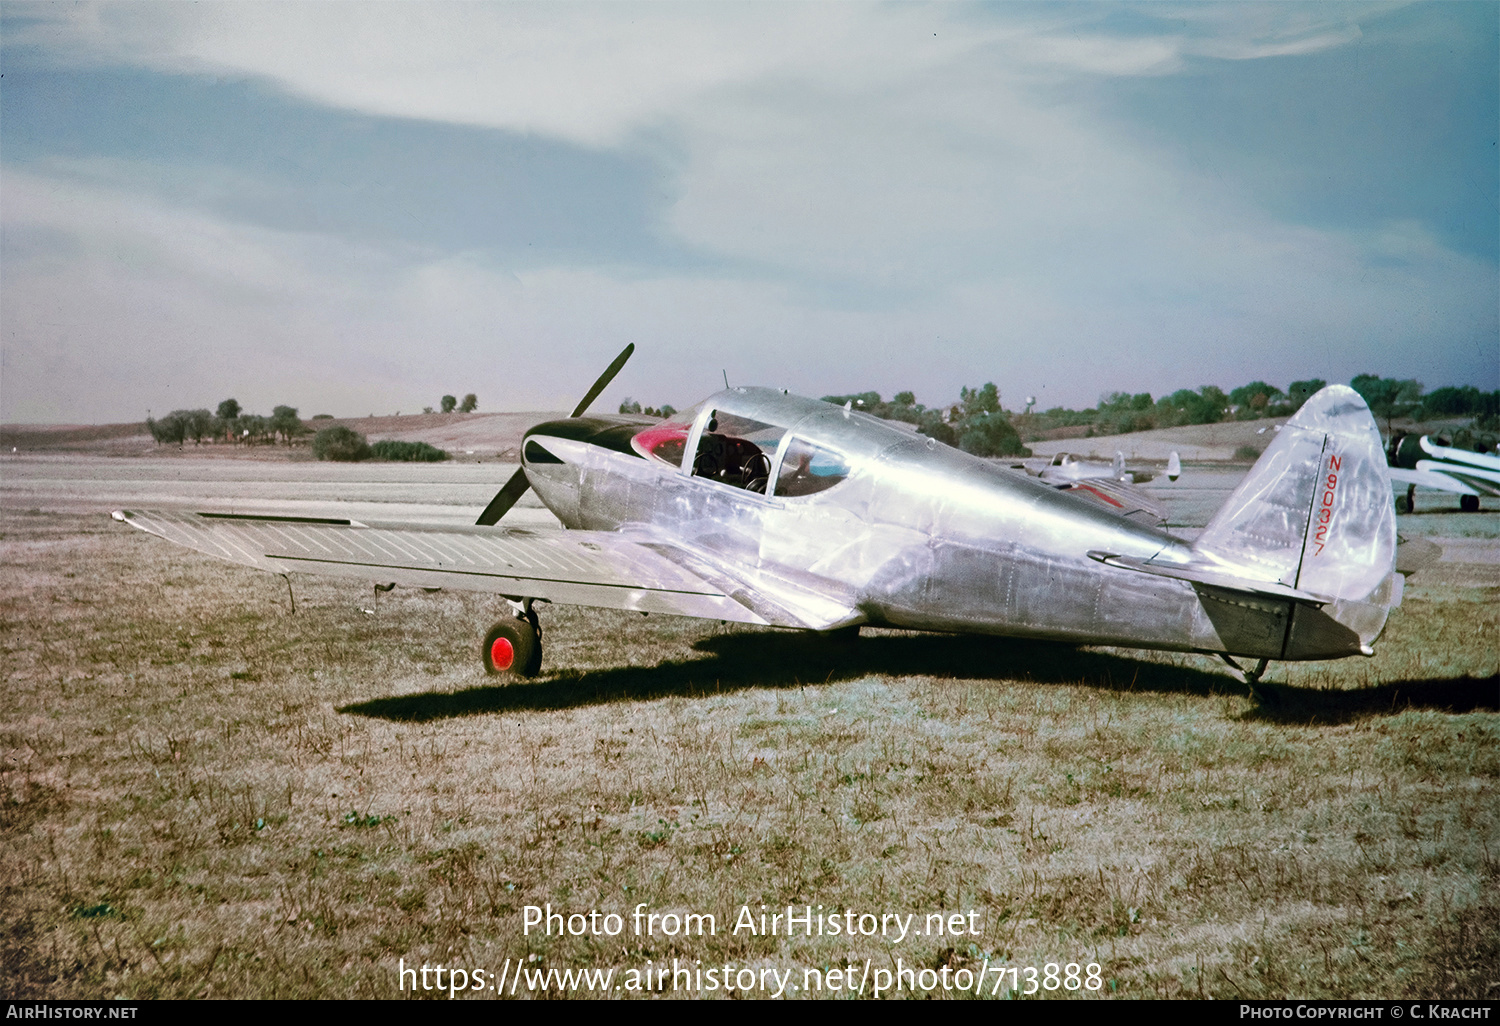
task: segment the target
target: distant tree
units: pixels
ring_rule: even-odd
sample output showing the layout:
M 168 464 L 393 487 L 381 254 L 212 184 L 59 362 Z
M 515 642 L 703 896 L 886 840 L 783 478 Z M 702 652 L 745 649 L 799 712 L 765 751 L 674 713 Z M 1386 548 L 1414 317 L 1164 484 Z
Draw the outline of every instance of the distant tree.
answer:
M 855 409 L 871 413 L 877 416 L 884 416 L 883 412 L 886 405 L 882 400 L 878 392 L 870 392 L 822 397 L 822 401 L 841 406 L 848 405 Z
M 1492 432 L 1500 428 L 1500 390 L 1487 393 L 1481 393 L 1478 398 L 1475 409 L 1475 427 L 1483 431 Z M 1491 440 L 1488 451 L 1493 451 L 1496 445 Z
M 325 413 L 321 413 L 313 416 L 311 419 L 315 421 L 333 419 L 332 415 Z
M 1454 387 L 1446 386 L 1434 390 L 1423 397 L 1420 417 L 1425 420 L 1446 417 L 1492 415 L 1500 406 L 1500 392 L 1483 393 L 1473 386 Z
M 201 444 L 204 437 L 212 434 L 215 430 L 214 416 L 206 408 L 187 411 L 178 411 L 185 415 L 185 434 L 194 440 L 195 444 Z
M 642 413 L 641 403 L 628 396 L 620 403 L 618 413 L 625 415 L 630 415 Z
M 1216 423 L 1222 421 L 1229 398 L 1216 386 L 1206 385 L 1196 392 L 1184 388 L 1157 402 L 1157 413 L 1158 427 Z
M 377 459 L 392 461 L 423 462 L 436 462 L 448 460 L 451 456 L 445 451 L 425 442 L 417 442 L 390 440 L 380 440 L 370 446 L 371 455 Z
M 371 448 L 364 435 L 342 425 L 333 425 L 317 432 L 312 443 L 312 452 L 321 460 L 352 462 L 371 458 Z
M 1230 403 L 1237 408 L 1236 417 L 1240 420 L 1255 419 L 1266 414 L 1270 407 L 1284 398 L 1280 390 L 1262 381 L 1255 381 L 1230 391 L 1229 396 Z
M 466 413 L 474 412 L 477 408 L 477 396 L 473 393 L 467 393 L 464 397 L 459 407 L 459 412 Z
M 243 409 L 236 399 L 231 398 L 220 402 L 216 410 L 215 434 L 223 436 L 226 440 L 235 441 L 237 433 L 237 420 Z
M 427 406 L 423 408 L 423 414 L 431 414 L 434 412 L 433 407 Z
M 1402 380 L 1382 378 L 1375 375 L 1364 374 L 1353 377 L 1351 387 L 1363 397 L 1375 417 L 1385 419 L 1389 435 L 1394 418 L 1406 416 L 1416 410 L 1420 404 L 1422 385 L 1413 379 Z
M 147 426 L 157 444 L 182 444 L 186 436 L 186 419 L 181 414 L 185 411 L 175 411 L 160 419 L 147 418 Z
M 269 419 L 261 415 L 243 414 L 236 421 L 239 432 L 239 439 L 248 443 L 256 443 L 274 439 L 274 433 L 270 425 Z
M 1288 388 L 1288 398 L 1292 413 L 1298 410 L 1313 395 L 1328 384 L 1322 379 L 1310 379 L 1303 381 L 1294 381 Z
M 451 395 L 444 395 L 441 399 L 441 412 L 445 413 L 450 413 L 455 410 L 457 403 L 457 399 Z
M 182 445 L 189 437 L 200 443 L 204 436 L 214 430 L 214 417 L 205 409 L 198 410 L 177 410 L 158 420 L 148 417 L 147 422 L 148 429 L 158 444 L 174 444 Z
M 966 418 L 958 439 L 958 445 L 960 449 L 978 456 L 1030 456 L 1032 451 L 1023 445 L 1018 434 L 1005 414 L 998 412 L 982 413 L 975 417 Z
M 280 434 L 290 444 L 295 436 L 304 432 L 304 428 L 298 414 L 297 409 L 284 405 L 279 405 L 273 409 L 269 424 L 270 430 L 273 435 Z
M 668 404 L 664 404 L 660 409 L 660 416 L 665 419 L 668 419 L 674 416 L 677 412 L 676 408 Z
M 1223 419 L 1230 405 L 1228 397 L 1219 387 L 1211 385 L 1204 385 L 1199 393 L 1204 417 L 1212 417 L 1199 423 L 1216 423 Z
M 913 424 L 919 432 L 950 445 L 957 445 L 958 437 L 954 427 L 944 421 L 941 411 L 928 409 L 915 401 L 915 395 L 910 392 L 899 393 L 894 401 L 887 403 L 882 401 L 878 392 L 867 392 L 847 395 L 824 396 L 823 401 L 840 406 L 847 405 L 880 418 Z M 960 410 L 954 424 L 962 424 L 962 414 Z
M 1155 428 L 1157 424 L 1152 398 L 1149 393 L 1130 394 L 1116 391 L 1100 401 L 1093 422 L 1095 433 L 1100 435 L 1130 433 Z
M 965 420 L 988 414 L 999 413 L 1001 409 L 999 392 L 995 384 L 991 381 L 978 389 L 961 388 L 961 402 Z

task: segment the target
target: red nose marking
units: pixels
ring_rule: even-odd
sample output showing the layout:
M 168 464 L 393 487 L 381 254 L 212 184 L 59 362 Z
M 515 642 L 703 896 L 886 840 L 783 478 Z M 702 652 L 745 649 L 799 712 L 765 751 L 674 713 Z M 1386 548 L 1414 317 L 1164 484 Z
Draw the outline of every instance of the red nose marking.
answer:
M 514 647 L 509 639 L 502 637 L 496 639 L 492 644 L 490 653 L 493 666 L 498 670 L 509 670 L 513 664 L 515 656 Z

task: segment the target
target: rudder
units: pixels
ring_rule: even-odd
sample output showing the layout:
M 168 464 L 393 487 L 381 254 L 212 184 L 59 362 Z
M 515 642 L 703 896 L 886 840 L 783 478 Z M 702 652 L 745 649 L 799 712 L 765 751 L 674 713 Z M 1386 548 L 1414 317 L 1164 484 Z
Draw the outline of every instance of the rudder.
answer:
M 1332 641 L 1329 630 L 1314 629 L 1315 623 L 1330 618 L 1349 632 L 1349 647 L 1366 652 L 1383 628 L 1390 608 L 1400 602 L 1401 579 L 1394 574 L 1396 535 L 1390 482 L 1379 432 L 1364 400 L 1351 387 L 1336 385 L 1320 390 L 1289 420 L 1193 546 L 1196 554 L 1240 577 L 1277 583 L 1328 599 L 1322 610 L 1299 604 L 1287 634 L 1285 658 L 1319 658 Z

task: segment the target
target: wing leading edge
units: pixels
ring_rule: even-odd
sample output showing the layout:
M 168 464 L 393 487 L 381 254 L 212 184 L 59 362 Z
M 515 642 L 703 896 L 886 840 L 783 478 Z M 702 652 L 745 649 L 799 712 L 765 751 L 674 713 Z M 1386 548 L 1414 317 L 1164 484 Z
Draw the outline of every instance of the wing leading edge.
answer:
M 702 554 L 681 552 L 665 540 L 608 532 L 449 527 L 316 518 L 256 516 L 170 511 L 115 511 L 114 519 L 202 553 L 273 573 L 307 573 L 395 583 L 415 587 L 444 587 L 572 604 L 790 627 L 819 627 L 764 596 L 726 587 L 726 578 Z M 706 567 L 706 576 L 687 568 Z

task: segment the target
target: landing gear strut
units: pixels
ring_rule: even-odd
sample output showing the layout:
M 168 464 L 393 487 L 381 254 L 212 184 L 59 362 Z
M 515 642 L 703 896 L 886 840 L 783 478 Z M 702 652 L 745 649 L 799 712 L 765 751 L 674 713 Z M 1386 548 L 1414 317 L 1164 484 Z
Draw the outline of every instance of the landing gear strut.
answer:
M 496 622 L 486 634 L 481 653 L 486 671 L 491 674 L 518 677 L 534 677 L 539 674 L 542 660 L 542 643 L 539 619 L 530 598 L 518 602 L 512 601 L 515 617 Z
M 1234 661 L 1229 655 L 1220 653 L 1220 658 L 1232 668 L 1241 673 L 1249 688 L 1251 697 L 1257 701 L 1264 701 L 1268 696 L 1258 688 L 1258 684 L 1269 663 L 1269 658 L 1260 658 L 1253 670 L 1244 668 Z

